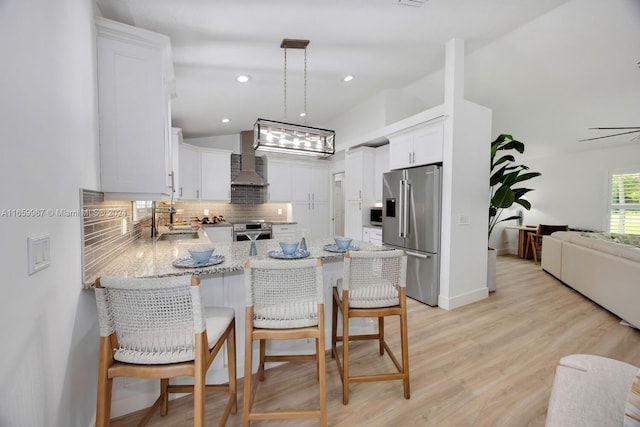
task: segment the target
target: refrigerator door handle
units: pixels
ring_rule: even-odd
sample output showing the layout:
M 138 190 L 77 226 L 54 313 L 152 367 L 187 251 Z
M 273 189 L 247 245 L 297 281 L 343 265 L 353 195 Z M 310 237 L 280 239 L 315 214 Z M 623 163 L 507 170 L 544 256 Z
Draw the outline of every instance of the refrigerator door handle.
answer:
M 409 256 L 413 256 L 418 258 L 427 259 L 431 257 L 431 255 L 427 254 L 423 254 L 409 251 L 405 250 L 405 253 Z
M 410 232 L 411 232 L 410 228 L 410 224 L 409 217 L 411 210 L 409 205 L 411 198 L 411 184 L 409 180 L 405 180 L 405 185 L 404 192 L 405 190 L 404 200 L 405 204 L 403 208 L 404 214 L 403 220 L 404 226 L 404 237 L 409 237 Z
M 399 204 L 398 202 L 399 210 L 398 214 L 399 220 L 399 230 L 398 232 L 400 237 L 405 237 L 403 233 L 404 229 L 404 186 L 405 180 L 400 180 L 399 185 Z

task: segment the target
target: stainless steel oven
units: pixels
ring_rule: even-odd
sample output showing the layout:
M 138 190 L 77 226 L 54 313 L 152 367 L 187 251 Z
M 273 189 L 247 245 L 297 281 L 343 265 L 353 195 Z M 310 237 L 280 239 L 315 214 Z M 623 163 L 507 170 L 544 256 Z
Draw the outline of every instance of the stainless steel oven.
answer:
M 259 220 L 254 221 L 240 222 L 233 222 L 233 235 L 234 241 L 246 241 L 251 240 L 246 236 L 245 232 L 250 231 L 260 231 L 260 235 L 258 237 L 259 240 L 268 239 L 272 239 L 272 227 L 271 223 L 266 222 Z

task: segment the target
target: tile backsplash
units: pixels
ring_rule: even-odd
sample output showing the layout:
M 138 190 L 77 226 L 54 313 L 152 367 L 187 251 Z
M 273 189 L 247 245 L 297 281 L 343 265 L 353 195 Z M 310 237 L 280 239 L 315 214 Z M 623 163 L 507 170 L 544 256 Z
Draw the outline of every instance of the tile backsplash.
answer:
M 205 209 L 209 210 L 209 218 L 222 215 L 227 222 L 257 220 L 262 220 L 274 222 L 279 221 L 286 221 L 289 207 L 288 203 L 269 203 L 249 205 L 200 201 L 198 202 L 177 202 L 173 204 L 177 211 L 175 215 L 175 221 L 188 221 L 195 217 L 199 219 L 203 218 Z M 159 218 L 160 225 L 167 223 L 169 218 Z
M 103 192 L 81 189 L 83 220 L 82 228 L 83 260 L 82 264 L 83 272 L 83 288 L 90 288 L 97 277 L 98 270 L 105 264 L 112 260 L 136 240 L 141 237 L 143 226 L 150 226 L 150 220 L 133 223 L 133 210 L 131 201 L 105 201 Z

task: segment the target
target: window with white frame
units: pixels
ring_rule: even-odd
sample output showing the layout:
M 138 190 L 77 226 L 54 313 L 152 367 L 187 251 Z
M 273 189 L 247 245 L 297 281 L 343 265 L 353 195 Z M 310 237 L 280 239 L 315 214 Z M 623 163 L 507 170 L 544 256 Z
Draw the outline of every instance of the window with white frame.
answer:
M 612 173 L 610 176 L 609 219 L 610 224 L 609 228 L 611 233 L 629 234 L 635 234 L 640 235 L 640 172 L 634 172 L 632 173 Z

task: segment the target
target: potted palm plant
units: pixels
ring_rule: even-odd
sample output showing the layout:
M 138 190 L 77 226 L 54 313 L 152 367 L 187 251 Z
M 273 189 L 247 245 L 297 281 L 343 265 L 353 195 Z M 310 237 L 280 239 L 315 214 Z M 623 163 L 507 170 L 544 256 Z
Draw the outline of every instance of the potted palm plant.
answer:
M 525 149 L 524 143 L 516 140 L 510 134 L 501 134 L 491 143 L 490 196 L 488 227 L 488 239 L 498 223 L 515 219 L 521 219 L 521 215 L 514 215 L 503 218 L 501 216 L 505 209 L 511 208 L 515 203 L 526 209 L 530 211 L 531 203 L 523 197 L 534 189 L 521 187 L 520 183 L 542 175 L 538 172 L 528 172 L 529 168 L 525 165 L 516 163 L 514 152 L 522 154 Z M 495 290 L 495 271 L 496 251 L 489 246 L 488 285 L 490 291 Z

